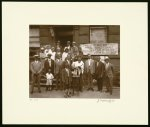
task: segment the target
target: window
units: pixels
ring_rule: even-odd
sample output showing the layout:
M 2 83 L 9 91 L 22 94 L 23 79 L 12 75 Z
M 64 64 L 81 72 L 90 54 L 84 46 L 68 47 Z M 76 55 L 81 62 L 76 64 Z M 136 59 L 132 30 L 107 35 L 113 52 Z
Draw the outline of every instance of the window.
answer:
M 107 43 L 107 28 L 105 27 L 90 27 L 90 43 Z
M 39 39 L 40 41 L 39 36 L 39 29 L 37 28 L 32 28 L 30 29 L 29 30 L 29 43 L 30 47 L 40 47 L 40 44 Z

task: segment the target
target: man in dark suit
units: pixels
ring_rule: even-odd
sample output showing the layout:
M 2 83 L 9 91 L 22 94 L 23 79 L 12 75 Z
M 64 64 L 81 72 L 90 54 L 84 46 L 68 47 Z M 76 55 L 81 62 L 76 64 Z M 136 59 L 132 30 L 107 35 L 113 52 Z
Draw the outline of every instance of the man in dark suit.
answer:
M 84 66 L 85 70 L 85 73 L 87 78 L 88 88 L 87 90 L 91 90 L 94 91 L 93 86 L 93 79 L 95 72 L 95 61 L 92 59 L 90 54 L 88 54 L 88 60 L 86 60 L 84 65 L 85 67 Z
M 36 55 L 34 57 L 35 59 L 32 63 L 31 61 L 31 66 L 30 67 L 32 74 L 32 78 L 33 82 L 31 90 L 31 95 L 33 93 L 34 87 L 37 82 L 38 87 L 38 91 L 41 92 L 40 87 L 40 80 L 41 74 L 40 74 L 43 68 L 43 64 L 38 60 L 39 58 L 38 57 L 40 56 Z
M 46 74 L 50 68 L 52 73 L 54 76 L 54 60 L 51 59 L 51 54 L 47 54 L 49 55 L 46 57 L 48 57 L 44 64 L 44 69 Z
M 97 81 L 98 89 L 98 91 L 102 92 L 103 85 L 103 81 L 105 70 L 105 66 L 103 62 L 101 60 L 101 56 L 100 59 L 97 63 L 96 72 L 97 73 L 95 73 Z

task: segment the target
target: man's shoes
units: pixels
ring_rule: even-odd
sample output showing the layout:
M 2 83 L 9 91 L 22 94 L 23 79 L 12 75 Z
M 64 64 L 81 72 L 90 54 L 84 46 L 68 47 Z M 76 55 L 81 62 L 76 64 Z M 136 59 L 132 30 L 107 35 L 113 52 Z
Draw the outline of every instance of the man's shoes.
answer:
M 111 90 L 110 95 L 112 95 L 112 91 Z
M 104 92 L 108 93 L 110 91 L 107 90 Z
M 38 92 L 41 93 L 41 91 Z
M 33 94 L 33 91 L 29 92 L 32 94 Z

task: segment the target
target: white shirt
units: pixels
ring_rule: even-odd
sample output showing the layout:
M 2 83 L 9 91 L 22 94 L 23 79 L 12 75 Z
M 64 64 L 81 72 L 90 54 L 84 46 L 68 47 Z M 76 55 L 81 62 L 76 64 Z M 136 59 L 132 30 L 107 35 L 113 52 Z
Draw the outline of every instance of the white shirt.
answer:
M 68 50 L 72 49 L 71 48 L 70 44 L 68 47 L 67 45 Z
M 38 63 L 37 59 L 35 62 L 36 63 Z
M 105 66 L 106 71 L 107 70 L 109 66 L 109 63 L 106 63 Z
M 67 52 L 63 52 L 62 57 L 62 61 L 65 61 L 65 59 L 68 55 L 68 53 Z
M 67 68 L 64 69 L 66 70 L 68 76 L 69 78 L 69 69 Z
M 55 56 L 56 52 L 52 52 L 51 55 L 52 53 L 51 59 L 55 61 Z
M 81 60 L 79 64 L 79 61 L 76 61 L 72 63 L 72 67 L 75 68 L 76 68 L 80 67 L 81 69 L 82 74 L 83 74 L 84 68 L 84 62 L 82 61 Z
M 48 59 L 49 63 L 50 68 L 51 66 L 51 59 Z
M 89 67 L 91 64 L 91 59 L 89 59 L 88 61 L 89 63 Z
M 52 54 L 52 53 L 51 49 L 45 49 L 44 53 L 45 53 L 47 57 L 48 54 Z
M 54 79 L 54 77 L 52 73 L 46 73 L 46 78 L 50 80 Z

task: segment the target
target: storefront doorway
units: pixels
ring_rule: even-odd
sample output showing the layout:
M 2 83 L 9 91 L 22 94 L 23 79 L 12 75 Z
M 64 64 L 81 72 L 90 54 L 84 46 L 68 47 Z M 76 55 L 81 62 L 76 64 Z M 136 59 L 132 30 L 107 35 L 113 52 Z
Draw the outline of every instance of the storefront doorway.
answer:
M 56 25 L 58 26 L 54 26 L 55 38 L 56 42 L 59 40 L 61 44 L 61 45 L 63 48 L 67 45 L 67 41 L 70 41 L 72 44 L 73 38 L 73 26 L 69 25 Z

